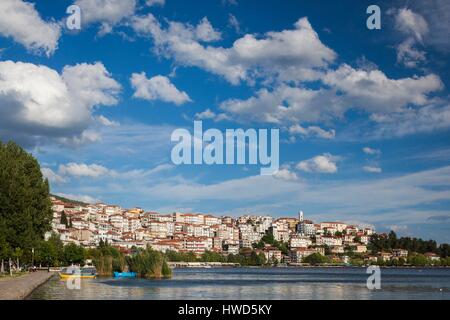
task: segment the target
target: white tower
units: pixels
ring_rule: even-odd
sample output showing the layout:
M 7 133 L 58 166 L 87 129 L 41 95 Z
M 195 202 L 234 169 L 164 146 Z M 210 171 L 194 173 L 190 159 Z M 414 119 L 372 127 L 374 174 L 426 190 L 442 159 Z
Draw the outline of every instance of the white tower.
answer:
M 302 222 L 303 222 L 304 218 L 304 214 L 303 211 L 299 211 L 299 221 Z

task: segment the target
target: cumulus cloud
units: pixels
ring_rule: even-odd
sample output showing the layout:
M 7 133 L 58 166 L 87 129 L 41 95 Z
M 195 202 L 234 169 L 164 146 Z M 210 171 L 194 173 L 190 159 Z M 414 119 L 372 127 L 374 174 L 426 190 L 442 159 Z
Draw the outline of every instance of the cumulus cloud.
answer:
M 173 103 L 179 106 L 185 103 L 192 101 L 186 92 L 178 90 L 171 82 L 169 78 L 159 75 L 153 77 L 149 79 L 146 76 L 145 72 L 140 73 L 133 73 L 130 80 L 135 91 L 133 97 L 151 101 L 152 100 L 161 100 L 165 102 Z
M 336 70 L 328 72 L 324 79 L 324 83 L 332 86 L 343 93 L 345 98 L 348 98 L 350 103 L 369 112 L 384 112 L 388 113 L 398 111 L 409 104 L 421 106 L 429 103 L 428 94 L 439 90 L 443 88 L 443 84 L 439 76 L 432 74 L 420 77 L 405 78 L 397 79 L 389 79 L 382 71 L 378 70 L 367 71 L 355 69 L 345 63 Z
M 80 64 L 73 66 L 65 66 L 61 74 L 56 71 L 45 66 L 28 63 L 8 61 L 0 61 L 0 137 L 7 139 L 12 139 L 30 145 L 34 145 L 49 139 L 54 139 L 66 142 L 83 139 L 96 140 L 95 133 L 86 131 L 93 120 L 91 114 L 96 105 L 115 105 L 117 101 L 117 95 L 120 90 L 120 85 L 113 79 L 102 63 L 88 64 Z
M 282 168 L 274 173 L 272 176 L 277 179 L 279 179 L 287 181 L 294 181 L 298 180 L 298 177 L 296 173 L 291 171 L 287 168 Z
M 381 173 L 382 171 L 383 170 L 379 167 L 371 166 L 364 166 L 363 169 L 365 172 L 374 173 Z
M 324 45 L 306 18 L 299 19 L 294 25 L 294 29 L 277 32 L 268 32 L 262 38 L 252 34 L 248 34 L 235 41 L 232 47 L 226 48 L 218 46 L 204 46 L 201 42 L 217 38 L 209 36 L 200 38 L 198 29 L 210 30 L 205 34 L 212 34 L 210 25 L 203 19 L 196 27 L 178 22 L 168 21 L 168 27 L 164 28 L 161 24 L 151 13 L 145 16 L 136 16 L 132 19 L 131 26 L 139 35 L 152 37 L 156 46 L 156 52 L 161 55 L 172 58 L 181 65 L 198 67 L 212 73 L 222 76 L 234 85 L 242 81 L 250 81 L 256 77 L 272 75 L 287 77 L 292 77 L 296 80 L 303 79 L 317 79 L 317 74 L 313 69 L 325 67 L 336 58 L 335 52 Z
M 86 105 L 114 105 L 118 103 L 117 95 L 121 87 L 111 76 L 102 63 L 98 62 L 94 64 L 81 63 L 74 66 L 68 66 L 64 67 L 62 77 L 68 88 L 73 94 L 75 99 L 79 103 Z
M 179 65 L 197 67 L 209 72 L 223 77 L 234 85 L 246 80 L 250 85 L 261 79 L 264 86 L 248 99 L 229 99 L 220 103 L 221 117 L 241 122 L 253 122 L 272 123 L 290 126 L 298 124 L 297 133 L 304 136 L 317 136 L 325 138 L 332 138 L 335 132 L 322 129 L 319 123 L 343 118 L 349 109 L 360 109 L 369 115 L 371 121 L 378 123 L 391 114 L 398 118 L 413 112 L 423 114 L 422 109 L 434 102 L 432 95 L 443 88 L 443 83 L 438 75 L 432 74 L 394 79 L 390 78 L 373 64 L 355 68 L 347 64 L 342 64 L 335 69 L 331 67 L 337 56 L 335 52 L 322 43 L 307 18 L 301 18 L 295 23 L 293 28 L 279 31 L 271 31 L 261 35 L 247 34 L 239 38 L 229 47 L 215 46 L 203 43 L 211 37 L 199 37 L 197 30 L 203 23 L 209 31 L 215 29 L 203 19 L 198 25 L 170 21 L 160 22 L 152 14 L 133 16 L 130 25 L 138 35 L 153 38 L 155 54 L 172 59 Z M 412 67 L 425 59 L 425 53 L 415 47 L 415 42 L 422 41 L 428 32 L 426 19 L 408 9 L 396 11 L 397 17 L 396 27 L 409 38 L 413 39 L 414 43 L 407 41 L 399 46 L 398 57 L 400 62 Z M 309 89 L 299 83 L 318 80 L 319 88 Z M 207 116 L 213 119 L 211 113 L 197 114 L 198 117 Z
M 111 171 L 105 167 L 100 165 L 94 164 L 89 165 L 81 163 L 69 163 L 65 165 L 60 165 L 58 171 L 60 175 L 65 175 L 77 177 L 84 177 L 97 178 L 111 173 Z
M 82 24 L 100 23 L 99 35 L 103 35 L 112 31 L 113 27 L 117 24 L 132 16 L 135 12 L 136 8 L 136 0 L 78 0 L 74 3 L 81 8 L 82 14 Z
M 202 120 L 209 119 L 214 119 L 216 116 L 216 114 L 208 108 L 208 109 L 205 110 L 199 113 L 196 113 L 195 115 L 196 119 Z
M 310 159 L 299 162 L 296 166 L 297 169 L 307 172 L 332 173 L 336 173 L 338 171 L 337 162 L 340 158 L 329 154 L 324 154 L 322 155 L 316 156 Z
M 49 168 L 44 167 L 40 169 L 45 179 L 46 178 L 51 183 L 61 184 L 66 182 L 66 179 L 60 175 L 56 173 L 51 169 Z
M 42 19 L 35 8 L 34 4 L 19 0 L 2 0 L 0 3 L 0 11 L 2 16 L 0 20 L 0 34 L 6 37 L 10 37 L 15 41 L 21 44 L 30 51 L 38 53 L 43 52 L 48 56 L 52 55 L 57 48 L 60 35 L 60 26 L 55 22 L 47 22 Z
M 298 124 L 289 127 L 289 133 L 293 135 L 297 135 L 298 134 L 307 137 L 311 136 L 326 139 L 334 139 L 335 137 L 335 131 L 336 130 L 332 129 L 328 131 L 316 126 L 303 127 Z
M 208 109 L 205 110 L 201 112 L 195 114 L 195 118 L 199 120 L 212 120 L 215 122 L 230 120 L 232 119 L 226 114 L 224 113 L 217 113 L 208 108 Z
M 329 120 L 340 116 L 346 107 L 342 103 L 342 99 L 336 96 L 332 91 L 324 89 L 315 90 L 290 86 L 282 84 L 271 91 L 264 89 L 259 90 L 254 96 L 244 100 L 240 99 L 228 99 L 220 104 L 220 108 L 232 117 L 240 121 L 247 122 L 288 123 L 311 122 L 315 122 L 323 120 Z
M 206 17 L 204 17 L 195 28 L 195 38 L 200 41 L 208 42 L 220 40 L 221 38 L 221 33 L 213 28 L 213 27 L 209 21 Z
M 400 137 L 413 134 L 424 133 L 428 133 L 439 130 L 445 130 L 450 128 L 450 106 L 447 102 L 443 104 L 432 104 L 419 108 L 412 108 L 400 113 L 395 113 L 387 115 L 378 113 L 371 115 L 371 120 L 375 122 L 374 136 L 377 138 L 383 138 L 395 136 Z
M 370 114 L 389 114 L 397 112 L 408 112 L 410 105 L 423 106 L 433 101 L 429 95 L 443 88 L 443 83 L 437 75 L 431 74 L 426 76 L 396 79 L 390 79 L 382 72 L 378 70 L 369 70 L 355 69 L 348 65 L 344 64 L 337 69 L 328 71 L 321 80 L 330 88 L 310 89 L 280 84 L 272 90 L 260 89 L 254 96 L 247 99 L 229 99 L 222 102 L 220 106 L 229 116 L 239 121 L 276 123 L 283 124 L 327 121 L 343 117 L 346 111 L 353 108 L 361 109 Z M 313 129 L 314 133 L 319 133 L 318 129 Z

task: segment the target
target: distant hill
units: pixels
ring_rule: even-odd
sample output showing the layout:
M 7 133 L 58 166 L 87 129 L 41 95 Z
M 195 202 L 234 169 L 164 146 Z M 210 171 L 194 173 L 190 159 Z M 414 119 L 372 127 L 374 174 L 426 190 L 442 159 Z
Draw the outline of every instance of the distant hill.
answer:
M 89 204 L 80 201 L 68 199 L 67 198 L 52 194 L 50 194 L 50 196 L 55 198 L 55 199 L 59 200 L 68 204 L 84 206 L 86 206 Z

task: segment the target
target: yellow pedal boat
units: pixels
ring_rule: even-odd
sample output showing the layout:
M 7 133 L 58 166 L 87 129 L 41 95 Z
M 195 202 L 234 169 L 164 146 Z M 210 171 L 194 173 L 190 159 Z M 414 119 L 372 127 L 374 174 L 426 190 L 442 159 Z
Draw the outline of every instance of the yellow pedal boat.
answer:
M 63 280 L 71 279 L 72 278 L 89 279 L 93 279 L 97 277 L 97 272 L 95 268 L 96 267 L 85 267 L 81 268 L 75 267 L 70 267 L 66 268 L 63 268 L 59 274 L 60 278 Z

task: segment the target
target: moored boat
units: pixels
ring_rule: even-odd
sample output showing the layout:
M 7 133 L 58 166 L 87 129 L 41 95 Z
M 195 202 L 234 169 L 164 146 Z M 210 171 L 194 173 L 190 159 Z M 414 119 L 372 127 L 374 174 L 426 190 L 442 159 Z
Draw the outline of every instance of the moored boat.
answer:
M 136 272 L 114 272 L 113 274 L 115 278 L 133 278 L 137 277 L 137 276 Z
M 63 279 L 77 278 L 84 279 L 93 279 L 97 277 L 97 271 L 95 267 L 91 266 L 86 266 L 81 268 L 77 267 L 71 267 L 63 268 L 59 274 L 60 278 Z

